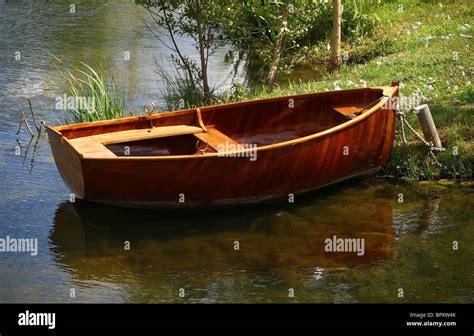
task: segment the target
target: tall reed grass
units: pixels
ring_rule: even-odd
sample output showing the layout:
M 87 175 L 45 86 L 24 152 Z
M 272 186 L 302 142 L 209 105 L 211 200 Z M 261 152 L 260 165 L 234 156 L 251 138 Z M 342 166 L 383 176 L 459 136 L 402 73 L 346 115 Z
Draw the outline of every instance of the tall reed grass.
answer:
M 77 102 L 86 101 L 93 104 L 64 104 L 64 110 L 67 116 L 66 123 L 78 123 L 98 121 L 119 118 L 127 116 L 125 105 L 125 94 L 119 95 L 116 86 L 112 77 L 108 80 L 104 74 L 95 70 L 86 63 L 81 63 L 81 67 L 76 68 L 69 71 L 59 71 L 66 81 L 69 91 L 69 100 Z

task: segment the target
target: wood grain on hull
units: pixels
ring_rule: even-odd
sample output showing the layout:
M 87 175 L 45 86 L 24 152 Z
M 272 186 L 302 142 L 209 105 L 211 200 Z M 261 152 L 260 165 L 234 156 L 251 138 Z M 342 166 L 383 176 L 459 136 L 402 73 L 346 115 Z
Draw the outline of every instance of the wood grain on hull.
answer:
M 105 160 L 84 160 L 83 165 L 84 179 L 87 187 L 85 198 L 106 201 L 156 201 L 179 205 L 180 194 L 184 194 L 185 202 L 211 204 L 218 199 L 230 204 L 234 200 L 242 203 L 246 200 L 265 200 L 275 198 L 288 197 L 289 193 L 297 193 L 302 190 L 308 191 L 351 176 L 356 172 L 372 172 L 383 166 L 390 152 L 394 120 L 392 112 L 375 114 L 364 123 L 325 137 L 293 146 L 258 152 L 256 161 L 252 161 L 247 157 L 220 157 L 216 156 L 197 160 L 125 160 L 121 161 Z M 350 155 L 344 155 L 344 146 L 348 146 Z
M 269 145 L 261 143 L 256 151 L 256 160 L 252 161 L 249 157 L 255 149 L 227 153 L 226 157 L 219 153 L 162 157 L 79 158 L 73 155 L 67 141 L 59 142 L 58 134 L 67 134 L 71 139 L 100 133 L 91 125 L 85 125 L 77 132 L 67 126 L 49 133 L 56 162 L 63 178 L 71 189 L 79 192 L 78 197 L 110 204 L 138 207 L 156 206 L 161 207 L 223 205 L 253 203 L 285 198 L 291 193 L 296 194 L 313 190 L 352 177 L 371 174 L 382 167 L 388 159 L 392 147 L 396 120 L 393 110 L 384 108 L 382 101 L 362 115 L 349 121 L 337 119 L 345 116 L 326 112 L 333 106 L 350 105 L 360 101 L 361 95 L 365 95 L 363 101 L 370 102 L 381 95 L 382 89 L 390 95 L 397 95 L 398 88 L 384 88 L 376 90 L 350 90 L 332 93 L 283 97 L 261 101 L 225 105 L 201 109 L 203 124 L 212 125 L 231 139 L 249 139 L 265 131 L 275 134 L 285 131 L 284 124 L 293 125 L 295 134 L 290 132 L 286 141 Z M 165 126 L 174 124 L 198 124 L 196 115 L 189 111 L 169 113 L 170 119 L 165 116 L 151 119 L 155 126 Z M 125 119 L 122 123 L 103 124 L 114 131 L 145 128 L 148 122 L 137 117 Z M 288 108 L 288 99 L 294 99 L 294 107 Z M 314 125 L 321 125 L 321 130 L 314 130 Z M 243 120 L 243 108 L 248 119 Z M 231 157 L 239 154 L 246 157 Z M 66 165 L 69 156 L 72 161 Z M 184 197 L 184 204 L 178 201 Z M 262 110 L 266 105 L 268 110 Z M 312 131 L 308 125 L 313 125 Z

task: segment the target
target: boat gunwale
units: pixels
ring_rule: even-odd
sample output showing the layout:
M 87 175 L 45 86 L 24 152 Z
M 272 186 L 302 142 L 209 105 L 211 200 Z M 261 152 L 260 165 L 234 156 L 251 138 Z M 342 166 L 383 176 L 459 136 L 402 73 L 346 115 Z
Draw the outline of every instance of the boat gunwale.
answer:
M 85 128 L 92 126 L 103 126 L 143 120 L 149 121 L 157 119 L 194 113 L 197 108 L 170 112 L 165 112 L 147 116 L 139 116 L 92 122 L 77 124 L 65 125 L 53 127 L 46 126 L 51 130 L 61 136 L 61 140 L 69 143 L 74 150 L 80 155 L 82 160 L 93 161 L 112 161 L 116 160 L 127 161 L 183 160 L 196 159 L 204 159 L 217 157 L 222 158 L 246 158 L 245 153 L 261 152 L 276 149 L 287 147 L 303 143 L 333 134 L 360 123 L 381 109 L 384 104 L 395 94 L 398 88 L 397 86 L 382 86 L 380 87 L 371 87 L 345 90 L 331 91 L 330 93 L 335 94 L 354 93 L 368 91 L 381 91 L 381 99 L 373 106 L 365 112 L 354 118 L 338 125 L 320 132 L 315 133 L 294 139 L 254 148 L 245 148 L 237 150 L 219 153 L 207 153 L 199 155 L 149 156 L 119 156 L 111 158 L 88 158 L 79 153 L 67 137 L 63 136 L 61 131 Z M 200 108 L 201 113 L 207 110 L 217 110 L 247 104 L 273 102 L 290 98 L 297 99 L 322 95 L 326 95 L 330 92 L 303 93 L 302 94 L 273 97 L 225 104 L 215 105 Z

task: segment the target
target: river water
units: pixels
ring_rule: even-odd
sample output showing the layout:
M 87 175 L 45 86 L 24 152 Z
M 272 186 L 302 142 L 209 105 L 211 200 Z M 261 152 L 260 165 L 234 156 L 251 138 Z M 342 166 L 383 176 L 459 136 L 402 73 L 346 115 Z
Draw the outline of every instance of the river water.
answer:
M 472 188 L 435 185 L 405 185 L 375 178 L 347 182 L 298 198 L 292 204 L 280 203 L 263 207 L 206 212 L 158 212 L 121 209 L 82 202 L 70 203 L 68 191 L 59 177 L 45 136 L 31 142 L 25 130 L 16 135 L 19 113 L 27 109 L 27 98 L 31 99 L 39 119 L 55 125 L 54 98 L 64 93 L 64 84 L 51 62 L 49 51 L 71 65 L 83 61 L 111 72 L 126 91 L 130 109 L 160 100 L 152 57 L 163 58 L 168 53 L 144 27 L 131 1 L 77 1 L 75 15 L 69 13 L 69 1 L 0 1 L 0 169 L 0 242 L 7 237 L 38 239 L 38 254 L 0 252 L 0 302 L 318 302 L 474 302 L 474 225 L 474 192 Z M 214 84 L 221 87 L 228 85 L 232 67 L 222 61 L 226 49 L 222 48 L 211 59 L 211 77 Z M 339 238 L 364 239 L 364 253 L 326 251 L 326 241 Z M 189 41 L 180 40 L 188 53 L 195 53 Z M 130 52 L 130 60 L 124 60 L 124 52 Z

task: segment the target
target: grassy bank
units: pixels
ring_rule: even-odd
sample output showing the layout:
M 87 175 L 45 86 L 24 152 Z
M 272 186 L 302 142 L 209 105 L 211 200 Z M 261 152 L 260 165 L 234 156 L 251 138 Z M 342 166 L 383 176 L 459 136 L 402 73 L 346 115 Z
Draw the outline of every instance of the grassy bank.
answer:
M 429 105 L 446 151 L 436 155 L 442 166 L 434 165 L 425 147 L 408 134 L 409 145 L 402 145 L 399 136 L 388 166 L 380 173 L 384 176 L 412 180 L 422 180 L 448 178 L 453 179 L 472 179 L 474 156 L 474 95 L 472 81 L 474 70 L 474 56 L 472 52 L 472 40 L 473 30 L 469 23 L 474 22 L 473 8 L 468 1 L 454 1 L 437 3 L 408 0 L 385 4 L 375 10 L 381 21 L 380 29 L 369 39 L 361 40 L 356 44 L 344 46 L 343 54 L 347 52 L 349 59 L 339 72 L 326 75 L 319 80 L 303 83 L 289 83 L 269 92 L 264 88 L 248 93 L 243 93 L 238 99 L 249 99 L 292 94 L 354 87 L 387 85 L 393 80 L 397 79 L 401 81 L 400 95 L 408 96 L 417 93 L 422 97 L 422 101 Z M 419 130 L 419 126 L 413 111 L 406 111 L 409 122 Z M 316 60 L 319 56 L 316 50 L 313 56 Z

